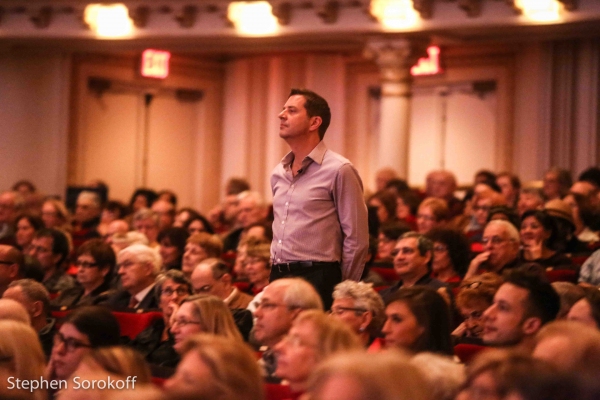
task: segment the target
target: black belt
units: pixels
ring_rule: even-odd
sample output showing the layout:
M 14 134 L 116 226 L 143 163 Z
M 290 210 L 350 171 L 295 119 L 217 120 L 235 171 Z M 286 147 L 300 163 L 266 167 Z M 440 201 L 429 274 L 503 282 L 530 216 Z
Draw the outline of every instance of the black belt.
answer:
M 278 263 L 272 266 L 273 269 L 277 269 L 281 273 L 292 272 L 309 268 L 316 269 L 326 268 L 337 267 L 339 268 L 340 264 L 339 262 L 330 262 L 308 261 L 296 261 L 292 262 Z

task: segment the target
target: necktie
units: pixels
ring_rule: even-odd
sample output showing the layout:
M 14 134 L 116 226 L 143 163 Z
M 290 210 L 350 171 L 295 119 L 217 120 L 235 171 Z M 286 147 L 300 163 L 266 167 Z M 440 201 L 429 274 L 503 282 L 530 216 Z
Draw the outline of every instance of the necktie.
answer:
M 139 303 L 135 296 L 132 296 L 129 302 L 129 303 L 128 307 L 131 308 L 136 308 L 136 307 Z

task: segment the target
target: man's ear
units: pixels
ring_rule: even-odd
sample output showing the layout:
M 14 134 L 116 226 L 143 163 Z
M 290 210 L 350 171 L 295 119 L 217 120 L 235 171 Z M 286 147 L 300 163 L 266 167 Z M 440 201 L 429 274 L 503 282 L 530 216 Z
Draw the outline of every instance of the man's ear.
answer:
M 310 120 L 309 129 L 312 131 L 317 131 L 320 126 L 322 123 L 322 118 L 319 116 L 313 116 L 312 118 L 311 116 L 309 122 Z
M 524 320 L 522 324 L 522 329 L 524 334 L 527 335 L 532 335 L 536 333 L 540 329 L 542 325 L 542 320 L 538 317 L 529 317 Z
M 16 280 L 19 276 L 19 265 L 16 263 L 14 263 L 8 267 L 9 272 L 9 276 L 11 279 L 12 280 Z
M 371 311 L 367 311 L 362 314 L 360 328 L 361 332 L 364 332 L 370 324 L 373 318 L 373 315 Z
M 43 303 L 40 301 L 36 301 L 32 303 L 32 309 L 31 314 L 34 318 L 39 316 L 43 314 L 44 309 L 43 308 Z
M 226 284 L 226 285 L 230 285 L 232 282 L 232 275 L 228 273 L 225 273 L 219 280 Z

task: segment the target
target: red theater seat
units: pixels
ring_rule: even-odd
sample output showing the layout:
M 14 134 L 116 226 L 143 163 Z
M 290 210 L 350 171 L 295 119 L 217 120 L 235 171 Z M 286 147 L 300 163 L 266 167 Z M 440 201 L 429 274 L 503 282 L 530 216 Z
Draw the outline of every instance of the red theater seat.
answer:
M 121 336 L 126 336 L 133 339 L 146 328 L 152 324 L 155 320 L 163 318 L 162 313 L 158 311 L 153 311 L 149 312 L 136 313 L 130 312 L 111 312 L 116 318 L 118 320 L 121 332 Z
M 158 377 L 154 377 L 154 375 L 151 379 L 151 382 L 156 386 L 160 388 L 163 386 L 166 379 Z
M 574 270 L 560 269 L 556 270 L 546 270 L 546 274 L 550 282 L 554 282 L 561 281 L 575 283 L 577 282 L 578 272 Z
M 478 354 L 488 348 L 488 347 L 482 345 L 470 344 L 465 344 L 461 343 L 454 346 L 454 354 L 459 358 L 461 362 L 467 364 Z
M 288 385 L 274 384 L 267 383 L 264 385 L 265 393 L 265 400 L 284 400 L 292 398 L 292 394 Z

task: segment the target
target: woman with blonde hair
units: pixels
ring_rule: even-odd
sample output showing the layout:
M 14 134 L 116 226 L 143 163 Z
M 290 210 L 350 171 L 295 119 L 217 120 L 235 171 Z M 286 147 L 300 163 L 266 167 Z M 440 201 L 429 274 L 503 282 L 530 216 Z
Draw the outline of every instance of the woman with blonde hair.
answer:
M 235 340 L 244 341 L 236 325 L 231 312 L 225 304 L 222 299 L 215 296 L 202 294 L 191 296 L 185 299 L 174 315 L 171 324 L 171 333 L 173 334 L 175 343 L 173 347 L 178 353 L 182 353 L 184 340 L 194 334 L 199 333 L 207 333 L 228 338 Z
M 443 226 L 447 221 L 449 217 L 449 210 L 447 202 L 441 198 L 428 197 L 422 201 L 417 210 L 417 229 L 418 233 L 425 234 L 434 228 Z
M 190 337 L 182 344 L 181 349 L 183 357 L 174 375 L 164 383 L 165 398 L 191 398 L 203 400 L 264 400 L 263 382 L 255 356 L 249 347 L 243 342 L 230 337 L 225 337 L 206 334 L 198 334 Z
M 187 239 L 184 251 L 181 270 L 189 279 L 195 267 L 202 261 L 209 258 L 220 258 L 223 250 L 223 243 L 219 236 L 207 233 L 208 232 L 200 232 L 192 234 Z
M 50 197 L 43 202 L 41 217 L 46 228 L 53 228 L 60 229 L 66 232 L 70 232 L 72 230 L 70 220 L 70 215 L 64 203 L 60 200 Z
M 251 294 L 256 295 L 261 292 L 269 284 L 270 272 L 271 274 L 270 253 L 270 243 L 255 243 L 249 242 L 246 250 L 246 254 L 243 263 L 244 273 L 250 282 L 250 286 L 249 290 Z
M 428 383 L 416 366 L 410 364 L 408 356 L 398 350 L 389 350 L 391 351 L 371 354 L 366 358 L 364 352 L 354 352 L 335 355 L 320 365 L 311 376 L 308 385 L 309 389 L 308 400 L 433 400 Z
M 278 377 L 288 381 L 292 397 L 296 398 L 308 388 L 308 379 L 312 371 L 324 360 L 334 354 L 363 348 L 357 335 L 344 323 L 336 319 L 328 318 L 326 314 L 317 310 L 308 310 L 300 313 L 294 321 L 288 333 L 274 348 L 277 355 L 277 367 L 275 372 Z
M 24 381 L 39 381 L 45 376 L 45 357 L 37 334 L 32 327 L 21 322 L 12 320 L 0 320 L 0 383 L 0 398 L 12 398 L 38 400 L 47 399 L 47 394 L 46 390 L 40 389 L 32 391 L 28 389 L 20 389 L 16 387 L 17 379 Z M 11 382 L 15 385 L 13 388 Z

